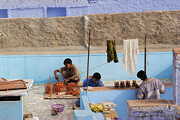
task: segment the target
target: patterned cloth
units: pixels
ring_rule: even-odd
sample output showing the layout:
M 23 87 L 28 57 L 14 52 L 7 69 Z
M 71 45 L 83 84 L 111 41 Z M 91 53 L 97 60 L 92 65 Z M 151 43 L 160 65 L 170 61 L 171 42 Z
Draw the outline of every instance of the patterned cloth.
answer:
M 165 92 L 165 88 L 162 82 L 158 79 L 155 79 L 151 78 L 147 80 L 142 82 L 142 85 L 141 83 L 139 90 L 138 88 L 137 98 L 142 99 L 160 99 L 160 93 L 164 93 Z

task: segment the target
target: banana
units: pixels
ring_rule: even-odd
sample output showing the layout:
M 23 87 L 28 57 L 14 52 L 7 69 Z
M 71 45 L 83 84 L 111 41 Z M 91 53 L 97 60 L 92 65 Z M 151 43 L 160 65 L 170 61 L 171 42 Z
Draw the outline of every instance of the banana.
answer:
M 93 112 L 103 112 L 104 110 L 104 108 L 102 104 L 90 104 L 90 107 Z

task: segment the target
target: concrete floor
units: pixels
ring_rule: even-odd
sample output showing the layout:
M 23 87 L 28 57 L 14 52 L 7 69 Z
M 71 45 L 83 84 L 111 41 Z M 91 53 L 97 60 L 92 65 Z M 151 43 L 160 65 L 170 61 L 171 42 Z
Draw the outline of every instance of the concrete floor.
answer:
M 24 112 L 27 113 L 32 113 L 34 117 L 35 116 L 39 118 L 39 120 L 72 120 L 73 118 L 73 111 L 72 107 L 75 102 L 78 99 L 45 99 L 43 98 L 44 86 L 33 86 L 31 90 L 29 91 L 28 96 L 25 96 L 23 102 L 24 100 Z M 65 111 L 55 116 L 52 116 L 51 113 L 51 105 L 57 103 L 64 104 L 65 106 Z

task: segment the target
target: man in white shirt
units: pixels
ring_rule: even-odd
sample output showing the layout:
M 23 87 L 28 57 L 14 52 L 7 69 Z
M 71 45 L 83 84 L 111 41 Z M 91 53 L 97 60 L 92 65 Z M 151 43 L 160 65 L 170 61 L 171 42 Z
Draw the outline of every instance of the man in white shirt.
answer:
M 160 94 L 165 92 L 165 88 L 162 82 L 158 79 L 151 78 L 147 78 L 147 77 L 146 73 L 142 70 L 137 73 L 137 77 L 141 79 L 142 81 L 143 79 L 143 81 L 138 90 L 137 97 L 139 99 L 160 99 Z

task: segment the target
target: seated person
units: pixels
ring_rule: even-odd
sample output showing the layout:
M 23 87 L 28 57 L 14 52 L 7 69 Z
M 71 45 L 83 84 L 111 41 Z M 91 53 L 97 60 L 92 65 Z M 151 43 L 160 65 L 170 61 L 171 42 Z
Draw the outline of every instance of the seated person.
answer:
M 89 78 L 84 80 L 83 83 L 83 87 L 88 87 L 86 86 L 95 87 L 100 87 L 104 86 L 103 82 L 101 80 L 100 81 L 101 77 L 100 73 L 97 72 L 93 74 L 94 75 L 89 77 Z
M 65 83 L 71 83 L 72 82 L 77 84 L 80 80 L 80 76 L 78 71 L 74 64 L 72 64 L 72 60 L 70 58 L 66 58 L 64 61 L 64 64 L 65 66 L 61 68 L 54 71 L 54 75 L 56 80 L 59 81 L 58 75 L 57 74 L 58 72 L 62 74 L 63 79 Z
M 160 99 L 160 93 L 164 93 L 165 92 L 165 88 L 162 82 L 158 79 L 151 78 L 147 78 L 147 77 L 146 73 L 142 70 L 137 73 L 137 77 L 141 79 L 143 81 L 140 86 L 138 90 L 137 97 L 137 98 L 142 99 Z

